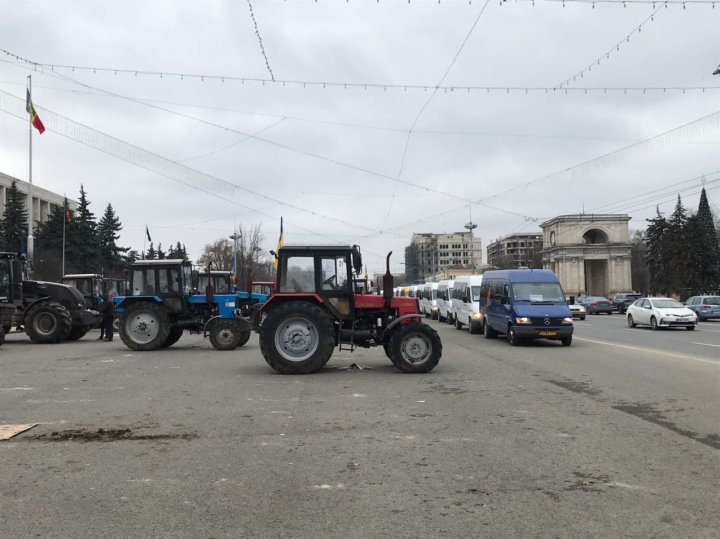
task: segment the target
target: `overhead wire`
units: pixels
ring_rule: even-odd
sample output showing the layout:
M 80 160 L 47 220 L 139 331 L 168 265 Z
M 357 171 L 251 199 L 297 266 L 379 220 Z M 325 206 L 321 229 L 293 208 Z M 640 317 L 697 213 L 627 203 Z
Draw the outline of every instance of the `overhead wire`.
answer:
M 248 5 L 249 7 L 250 15 L 259 44 L 260 50 L 265 62 L 266 68 L 270 75 L 272 81 L 276 80 L 275 79 L 274 74 L 270 66 L 268 58 L 266 53 L 261 35 L 258 26 L 254 12 L 253 7 L 251 0 L 247 0 Z
M 486 0 L 481 9 L 452 59 L 435 88 L 429 97 L 420 108 L 412 124 L 408 130 L 401 158 L 399 170 L 397 176 L 398 181 L 402 177 L 405 161 L 413 131 L 423 113 L 435 96 L 443 83 L 447 77 L 476 27 L 480 19 L 486 10 L 489 0 Z M 383 225 L 383 229 L 391 213 L 399 184 L 396 182 L 394 189 L 393 196 L 390 202 Z

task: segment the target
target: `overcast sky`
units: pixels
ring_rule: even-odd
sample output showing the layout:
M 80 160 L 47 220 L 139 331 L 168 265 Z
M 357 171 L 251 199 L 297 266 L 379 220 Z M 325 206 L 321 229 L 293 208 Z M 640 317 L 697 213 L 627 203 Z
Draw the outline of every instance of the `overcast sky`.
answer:
M 146 224 L 156 245 L 184 242 L 195 260 L 206 243 L 232 234 L 233 226 L 262 224 L 266 249 L 274 249 L 283 215 L 287 244 L 359 243 L 370 272 L 382 270 L 386 253 L 393 250 L 393 270 L 403 272 L 404 250 L 414 232 L 460 232 L 472 216 L 483 245 L 509 233 L 537 231 L 541 222 L 558 215 L 585 212 L 629 213 L 631 230 L 644 228 L 656 205 L 669 214 L 679 191 L 688 208 L 696 210 L 702 175 L 715 214 L 720 202 L 720 121 L 720 78 L 711 74 L 720 61 L 718 34 L 720 11 L 708 3 L 639 4 L 524 1 L 410 0 L 251 0 L 267 61 L 263 56 L 247 1 L 0 1 L 0 48 L 32 61 L 47 64 L 162 72 L 165 76 L 64 69 L 34 68 L 0 52 L 0 89 L 24 99 L 27 74 L 33 73 L 33 100 L 41 117 L 58 115 L 145 150 L 198 171 L 170 178 L 50 130 L 33 137 L 33 183 L 76 199 L 82 182 L 98 219 L 111 201 L 124 226 L 120 244 L 142 250 Z M 28 173 L 28 123 L 0 110 L 0 171 L 26 181 Z M 231 77 L 352 84 L 348 87 L 239 81 Z M 214 75 L 227 80 L 171 76 L 167 73 Z M 199 181 L 202 172 L 229 183 Z M 633 88 L 685 88 L 689 90 L 641 91 Z M 551 90 L 570 78 L 567 92 Z M 428 89 L 397 88 L 393 85 L 424 86 Z M 573 81 L 572 77 L 591 65 L 592 69 Z M 446 89 L 467 86 L 493 89 Z

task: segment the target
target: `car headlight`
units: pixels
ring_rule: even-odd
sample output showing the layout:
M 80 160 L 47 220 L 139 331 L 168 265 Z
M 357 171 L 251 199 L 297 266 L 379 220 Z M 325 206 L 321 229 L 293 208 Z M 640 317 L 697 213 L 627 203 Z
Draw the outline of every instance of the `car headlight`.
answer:
M 564 317 L 563 320 L 562 324 L 573 324 L 573 320 L 572 317 Z
M 528 317 L 516 317 L 515 320 L 517 324 L 525 325 L 530 324 L 531 324 L 531 319 Z
M 481 318 L 481 313 L 473 313 L 472 316 L 473 319 L 477 319 Z

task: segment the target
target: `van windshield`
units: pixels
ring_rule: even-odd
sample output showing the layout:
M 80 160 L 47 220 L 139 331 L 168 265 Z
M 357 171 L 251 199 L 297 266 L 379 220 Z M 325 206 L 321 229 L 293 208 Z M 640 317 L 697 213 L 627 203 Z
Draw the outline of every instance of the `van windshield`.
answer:
M 473 286 L 471 287 L 472 293 L 472 297 L 473 301 L 479 301 L 480 299 L 480 286 Z
M 528 302 L 534 304 L 547 304 L 566 303 L 563 293 L 558 283 L 514 283 L 512 286 L 512 297 L 514 302 Z

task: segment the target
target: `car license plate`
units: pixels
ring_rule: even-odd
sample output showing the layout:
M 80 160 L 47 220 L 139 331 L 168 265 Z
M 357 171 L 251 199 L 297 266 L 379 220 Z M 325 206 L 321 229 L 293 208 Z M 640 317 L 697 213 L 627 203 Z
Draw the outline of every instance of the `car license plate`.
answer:
M 685 318 L 678 318 L 677 321 L 680 322 L 686 322 L 690 320 L 686 318 Z
M 541 336 L 556 336 L 558 332 L 554 331 L 549 331 L 545 330 L 547 331 L 540 331 L 539 334 Z

